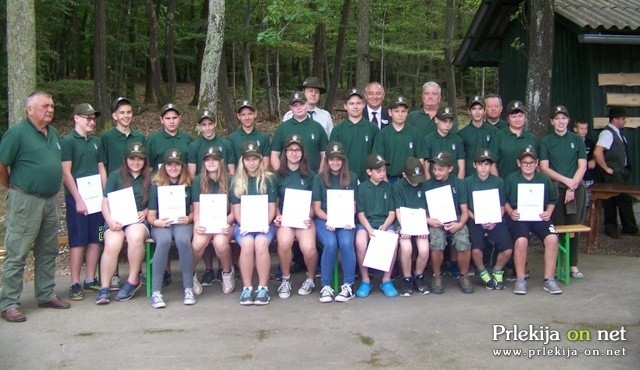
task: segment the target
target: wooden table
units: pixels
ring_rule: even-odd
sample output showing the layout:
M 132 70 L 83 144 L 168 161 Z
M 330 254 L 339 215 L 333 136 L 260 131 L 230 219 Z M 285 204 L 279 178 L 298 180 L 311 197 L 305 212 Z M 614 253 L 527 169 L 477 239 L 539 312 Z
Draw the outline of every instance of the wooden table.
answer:
M 604 183 L 596 183 L 587 190 L 591 192 L 591 206 L 589 220 L 589 225 L 591 229 L 588 236 L 587 247 L 587 253 L 591 253 L 591 247 L 598 242 L 597 241 L 601 222 L 600 217 L 602 201 L 621 194 L 627 194 L 640 200 L 640 185 Z

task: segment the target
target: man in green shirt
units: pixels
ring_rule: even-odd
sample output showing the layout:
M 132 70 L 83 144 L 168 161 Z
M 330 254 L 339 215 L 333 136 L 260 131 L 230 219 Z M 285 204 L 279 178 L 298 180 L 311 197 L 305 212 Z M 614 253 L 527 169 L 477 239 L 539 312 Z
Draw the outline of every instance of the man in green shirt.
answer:
M 407 125 L 418 129 L 420 133 L 420 137 L 424 138 L 429 134 L 436 131 L 436 126 L 435 117 L 440 106 L 441 100 L 441 88 L 439 84 L 433 81 L 427 81 L 422 87 L 422 107 L 410 113 L 407 118 Z M 454 133 L 458 131 L 456 119 L 454 122 L 452 130 Z
M 525 125 L 527 118 L 527 112 L 524 104 L 520 101 L 515 100 L 508 103 L 507 110 L 508 128 L 498 131 L 490 147 L 491 151 L 497 160 L 496 167 L 492 169 L 492 173 L 505 179 L 510 173 L 518 171 L 518 167 L 516 162 L 520 154 L 525 148 L 529 147 L 537 152 L 537 140 L 533 134 L 525 129 Z
M 160 121 L 163 126 L 163 130 L 157 131 L 149 136 L 145 144 L 147 150 L 150 168 L 155 172 L 160 167 L 164 153 L 168 150 L 174 148 L 179 150 L 185 158 L 188 154 L 188 148 L 193 140 L 189 134 L 179 129 L 181 120 L 180 113 L 176 105 L 172 103 L 168 103 L 163 106 L 160 112 Z
M 454 158 L 452 175 L 462 179 L 465 177 L 465 149 L 462 139 L 456 134 L 452 132 L 452 128 L 454 117 L 453 112 L 453 108 L 449 107 L 441 107 L 436 115 L 436 131 L 429 134 L 424 138 L 425 155 L 428 160 L 440 152 L 445 151 L 449 152 Z M 425 161 L 424 166 L 427 179 L 431 177 L 429 161 Z
M 227 137 L 230 142 L 235 155 L 236 161 L 240 159 L 241 155 L 242 144 L 248 141 L 252 141 L 256 142 L 262 155 L 262 166 L 266 171 L 270 165 L 271 144 L 267 134 L 257 129 L 256 124 L 257 111 L 250 101 L 244 99 L 236 110 L 236 116 L 240 124 L 239 128 Z
M 469 176 L 475 173 L 474 164 L 474 155 L 476 151 L 483 148 L 488 149 L 497 131 L 495 127 L 483 120 L 485 111 L 485 102 L 480 96 L 476 95 L 469 100 L 468 109 L 471 120 L 468 125 L 461 129 L 458 133 L 464 144 L 465 156 L 465 175 Z
M 208 109 L 204 109 L 199 115 L 198 125 L 200 130 L 201 135 L 189 144 L 187 157 L 188 169 L 191 175 L 194 176 L 200 173 L 204 158 L 205 149 L 211 147 L 217 147 L 223 154 L 223 159 L 226 165 L 229 175 L 232 176 L 235 172 L 235 168 L 237 160 L 231 144 L 227 139 L 223 138 L 216 134 L 216 124 L 214 115 Z
M 484 103 L 486 110 L 485 112 L 486 118 L 485 122 L 493 126 L 498 130 L 502 130 L 508 126 L 508 122 L 501 117 L 503 108 L 502 99 L 498 94 L 489 94 L 484 97 Z

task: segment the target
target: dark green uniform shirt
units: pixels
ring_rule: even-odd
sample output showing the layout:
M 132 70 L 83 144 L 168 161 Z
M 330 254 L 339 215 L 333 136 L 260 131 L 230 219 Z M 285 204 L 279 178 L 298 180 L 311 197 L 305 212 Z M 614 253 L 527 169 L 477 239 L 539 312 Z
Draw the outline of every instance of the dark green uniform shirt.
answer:
M 464 145 L 465 155 L 465 177 L 475 173 L 473 165 L 475 153 L 478 149 L 490 149 L 491 143 L 498 130 L 493 126 L 485 121 L 480 127 L 477 127 L 471 122 L 457 133 L 462 140 Z
M 509 174 L 505 180 L 506 199 L 513 209 L 517 209 L 518 191 L 518 184 L 542 184 L 545 186 L 544 197 L 544 202 L 545 206 L 551 204 L 557 204 L 557 195 L 554 187 L 549 177 L 543 173 L 535 172 L 534 176 L 531 180 L 527 180 L 520 171 Z
M 147 208 L 148 202 L 143 202 L 143 178 L 141 174 L 137 178 L 133 178 L 131 175 L 127 175 L 130 177 L 130 184 L 132 185 L 127 186 L 124 181 L 124 180 L 119 171 L 113 171 L 109 176 L 105 185 L 104 192 L 104 197 L 107 197 L 107 194 L 111 192 L 124 189 L 131 186 L 133 189 L 137 210 L 139 212 Z
M 396 209 L 403 207 L 415 209 L 421 208 L 426 210 L 425 186 L 424 182 L 414 186 L 408 182 L 406 178 L 404 178 L 397 181 L 392 185 L 394 204 Z
M 296 134 L 302 136 L 305 153 L 310 169 L 314 171 L 318 171 L 320 164 L 320 152 L 324 152 L 328 143 L 328 137 L 323 127 L 317 122 L 308 117 L 302 121 L 297 121 L 294 117 L 280 124 L 273 135 L 271 145 L 274 152 L 282 152 L 284 149 L 284 142 L 288 136 Z
M 494 127 L 499 131 L 508 127 L 508 122 L 504 119 L 502 118 L 501 117 L 495 125 L 491 123 L 487 120 L 485 118 L 485 123 Z
M 269 157 L 271 150 L 271 144 L 268 135 L 255 128 L 249 133 L 247 133 L 241 127 L 226 137 L 230 143 L 235 156 L 236 163 L 242 156 L 241 152 L 242 144 L 248 141 L 255 141 L 258 145 L 260 153 L 264 156 Z
M 536 138 L 531 132 L 524 130 L 521 136 L 516 136 L 509 128 L 501 130 L 497 133 L 490 149 L 497 162 L 498 175 L 504 179 L 510 174 L 520 170 L 516 162 L 519 156 L 526 147 L 530 146 L 537 152 L 538 147 Z
M 506 202 L 505 186 L 503 179 L 494 175 L 490 174 L 487 179 L 483 181 L 478 177 L 477 173 L 473 173 L 473 175 L 466 177 L 463 181 L 463 185 L 466 189 L 468 200 L 468 206 L 471 211 L 475 210 L 474 209 L 473 200 L 473 191 L 481 191 L 485 190 L 498 189 L 499 194 L 500 204 L 502 207 Z
M 420 136 L 423 138 L 437 130 L 435 119 L 435 116 L 431 117 L 425 112 L 423 107 L 408 114 L 406 124 L 419 130 Z M 456 133 L 458 130 L 458 124 L 457 119 L 454 119 L 452 126 L 451 133 Z
M 287 176 L 282 177 L 278 175 L 277 177 L 278 199 L 278 209 L 282 212 L 283 203 L 284 203 L 285 192 L 287 188 L 299 190 L 307 190 L 311 192 L 315 176 L 315 173 L 309 171 L 308 177 L 303 178 L 298 170 L 290 172 Z
M 548 160 L 550 168 L 562 175 L 571 178 L 573 177 L 578 168 L 578 159 L 586 159 L 586 150 L 583 139 L 575 133 L 567 131 L 564 136 L 560 136 L 554 132 L 546 136 L 541 140 L 540 145 L 539 160 Z
M 148 210 L 158 210 L 158 202 L 157 185 L 153 184 L 150 187 L 149 195 Z M 186 215 L 190 214 L 190 207 L 192 203 L 192 195 L 191 186 L 185 186 L 185 205 Z M 158 214 L 156 218 L 163 218 L 163 216 Z
M 13 125 L 5 132 L 0 147 L 0 162 L 9 167 L 9 181 L 10 185 L 31 194 L 49 197 L 55 195 L 60 189 L 62 181 L 61 152 L 60 140 L 56 129 L 51 125 L 47 126 L 47 136 L 40 132 L 29 119 L 25 118 L 20 122 Z
M 145 143 L 145 136 L 140 132 L 132 129 L 129 135 L 125 135 L 114 127 L 112 129 L 101 135 L 101 159 L 106 169 L 108 175 L 119 168 L 123 163 L 126 156 L 126 148 L 130 143 L 135 142 Z
M 201 175 L 197 175 L 192 182 L 190 193 L 192 203 L 199 203 L 201 191 Z M 210 185 L 208 194 L 218 194 L 220 191 L 220 187 L 218 182 L 210 181 L 209 183 Z
M 433 158 L 441 151 L 447 151 L 451 154 L 454 161 L 453 164 L 453 170 L 452 175 L 457 176 L 459 169 L 458 163 L 457 161 L 461 159 L 465 159 L 465 151 L 462 139 L 455 133 L 450 132 L 443 137 L 437 130 L 427 136 L 424 140 L 425 152 L 426 158 L 429 159 Z
M 330 176 L 330 186 L 326 186 L 323 181 L 323 176 L 320 174 L 316 175 L 313 183 L 312 190 L 312 201 L 321 201 L 321 209 L 327 213 L 327 189 L 348 190 L 354 190 L 354 202 L 357 197 L 357 183 L 358 179 L 356 174 L 350 171 L 350 184 L 346 187 L 342 187 L 340 183 L 340 177 L 332 174 Z M 334 129 L 335 132 L 335 126 Z
M 424 148 L 424 140 L 416 128 L 405 125 L 398 132 L 392 124 L 391 124 L 378 132 L 374 144 L 372 153 L 382 155 L 390 165 L 387 169 L 388 176 L 401 176 L 404 165 L 405 159 L 410 156 L 418 158 L 426 158 L 426 154 Z
M 193 140 L 191 136 L 185 132 L 180 130 L 175 135 L 171 135 L 164 130 L 162 130 L 151 134 L 147 140 L 145 145 L 150 166 L 154 172 L 157 170 L 162 163 L 165 152 L 170 149 L 178 149 L 186 159 L 188 152 L 189 145 Z
M 451 190 L 457 217 L 460 218 L 461 212 L 460 205 L 468 203 L 468 195 L 466 189 L 461 180 L 451 174 L 447 178 L 447 179 L 440 181 L 433 177 L 425 183 L 425 191 L 436 189 L 447 185 L 451 185 Z
M 356 173 L 361 183 L 368 179 L 364 162 L 364 158 L 372 152 L 375 138 L 379 130 L 376 125 L 363 118 L 355 124 L 347 119 L 344 120 L 333 128 L 329 142 L 337 141 L 343 144 L 350 169 Z
M 189 144 L 188 149 L 187 164 L 196 164 L 196 174 L 199 174 L 201 170 L 204 157 L 204 151 L 210 147 L 218 147 L 222 153 L 225 164 L 229 164 L 236 165 L 237 159 L 233 150 L 231 144 L 228 140 L 216 135 L 213 139 L 209 140 L 201 136 Z
M 267 185 L 266 188 L 266 193 L 268 196 L 268 203 L 275 203 L 277 200 L 277 192 L 276 179 L 273 174 L 269 174 L 265 179 Z M 257 178 L 249 176 L 248 181 L 248 191 L 245 195 L 259 195 L 262 194 L 258 192 L 257 183 Z M 231 204 L 240 204 L 240 197 L 236 196 L 234 192 L 234 181 L 237 179 L 234 177 L 231 182 L 229 190 L 229 200 Z
M 100 140 L 91 134 L 86 138 L 81 135 L 74 130 L 61 140 L 62 152 L 62 162 L 71 161 L 71 173 L 74 179 L 98 174 L 98 163 L 102 161 L 100 159 L 101 153 Z
M 356 204 L 357 213 L 363 213 L 373 229 L 377 229 L 384 223 L 390 212 L 395 211 L 393 199 L 393 191 L 391 185 L 384 180 L 377 185 L 368 180 L 359 185 L 357 193 Z

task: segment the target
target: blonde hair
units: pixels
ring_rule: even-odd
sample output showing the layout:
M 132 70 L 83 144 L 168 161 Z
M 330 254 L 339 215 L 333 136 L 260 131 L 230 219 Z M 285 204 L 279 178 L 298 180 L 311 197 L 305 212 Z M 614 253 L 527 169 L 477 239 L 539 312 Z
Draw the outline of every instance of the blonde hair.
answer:
M 248 193 L 248 188 L 249 176 L 244 166 L 244 155 L 238 162 L 238 167 L 233 182 L 233 194 L 238 198 Z M 274 184 L 274 175 L 270 172 L 267 171 L 260 165 L 257 170 L 256 181 L 256 192 L 259 194 L 267 194 L 267 182 Z

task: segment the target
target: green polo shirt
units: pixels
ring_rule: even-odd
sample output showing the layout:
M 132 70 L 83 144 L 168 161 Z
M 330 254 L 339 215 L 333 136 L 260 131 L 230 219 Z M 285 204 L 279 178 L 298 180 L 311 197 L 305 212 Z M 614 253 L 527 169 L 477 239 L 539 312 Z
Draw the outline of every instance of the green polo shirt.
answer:
M 375 138 L 379 130 L 376 126 L 363 117 L 360 121 L 354 123 L 346 119 L 334 127 L 331 133 L 329 142 L 337 141 L 343 144 L 349 164 L 349 169 L 353 171 L 358 175 L 358 179 L 362 182 L 366 181 L 368 177 L 363 159 L 372 152 Z
M 553 184 L 548 176 L 539 172 L 535 172 L 533 177 L 531 180 L 527 180 L 520 171 L 509 174 L 505 180 L 505 189 L 506 199 L 513 209 L 517 209 L 518 191 L 518 184 L 542 184 L 545 186 L 544 197 L 544 205 L 556 204 L 558 199 Z
M 185 158 L 188 156 L 188 150 L 189 146 L 193 140 L 191 136 L 184 131 L 178 130 L 175 135 L 171 135 L 164 130 L 160 130 L 150 135 L 145 145 L 147 152 L 147 157 L 149 160 L 149 164 L 153 171 L 156 171 L 162 163 L 165 152 L 170 149 L 176 149 L 180 151 Z
M 201 136 L 189 144 L 188 149 L 188 158 L 187 160 L 188 164 L 196 164 L 196 174 L 199 174 L 201 170 L 204 157 L 204 151 L 210 147 L 217 147 L 221 150 L 225 164 L 231 164 L 235 165 L 237 163 L 237 159 L 233 150 L 231 144 L 228 140 L 216 135 L 213 139 L 209 140 Z
M 465 160 L 465 151 L 462 139 L 455 133 L 450 132 L 443 137 L 437 130 L 427 136 L 424 140 L 425 152 L 426 158 L 431 159 L 435 157 L 440 151 L 448 151 L 454 160 L 452 176 L 457 176 L 459 169 L 458 163 L 457 161 L 461 159 Z
M 572 178 L 578 169 L 578 159 L 586 159 L 586 150 L 584 140 L 576 134 L 568 131 L 562 136 L 558 135 L 555 131 L 541 139 L 540 145 L 539 160 L 548 160 L 550 168 L 562 175 L 567 177 Z
M 298 170 L 290 172 L 287 176 L 282 177 L 277 174 L 278 202 L 278 209 L 282 212 L 283 203 L 284 203 L 285 192 L 287 188 L 299 190 L 307 190 L 311 191 L 312 189 L 315 176 L 315 173 L 309 171 L 308 177 L 303 178 Z
M 522 135 L 516 136 L 509 128 L 498 131 L 492 143 L 490 149 L 497 162 L 498 175 L 504 179 L 510 174 L 520 170 L 516 162 L 519 156 L 527 146 L 532 146 L 537 151 L 538 146 L 537 141 L 534 135 L 528 131 L 523 131 Z
M 85 138 L 74 130 L 61 140 L 62 152 L 61 157 L 63 162 L 71 161 L 71 173 L 74 179 L 98 174 L 98 164 L 100 161 L 101 151 L 100 140 L 91 134 Z
M 379 131 L 375 139 L 372 153 L 381 154 L 390 165 L 387 169 L 388 176 L 402 176 L 405 159 L 410 156 L 418 158 L 426 158 L 426 154 L 424 148 L 424 140 L 420 135 L 418 129 L 409 126 L 405 124 L 399 131 L 392 124 Z
M 40 132 L 27 117 L 20 122 L 13 125 L 4 133 L 0 147 L 0 162 L 10 168 L 9 175 L 9 184 L 28 193 L 46 196 L 53 196 L 60 190 L 62 179 L 61 154 L 61 143 L 56 129 L 51 125 L 47 126 L 47 136 Z
M 508 127 L 508 122 L 504 119 L 502 118 L 501 117 L 495 125 L 486 120 L 486 118 L 484 122 L 489 125 L 496 128 L 499 131 Z
M 275 203 L 277 200 L 277 192 L 276 179 L 273 174 L 269 174 L 265 179 L 266 183 L 266 193 L 268 196 L 268 203 Z M 254 177 L 249 176 L 248 179 L 247 193 L 244 195 L 259 195 L 262 194 L 258 192 L 257 179 Z M 232 180 L 229 189 L 229 202 L 232 204 L 240 204 L 240 197 L 236 196 L 234 192 L 234 183 L 237 179 L 237 174 Z
M 193 180 L 190 192 L 190 195 L 192 203 L 199 203 L 201 191 L 201 175 L 196 175 Z M 218 194 L 220 191 L 220 187 L 218 182 L 210 181 L 209 184 L 209 190 L 206 194 Z
M 461 138 L 464 145 L 465 155 L 465 177 L 476 172 L 473 166 L 475 152 L 479 149 L 489 149 L 494 138 L 497 133 L 498 129 L 485 121 L 478 128 L 470 122 L 470 123 L 458 132 L 458 136 Z
M 419 109 L 409 113 L 407 117 L 406 124 L 417 129 L 420 133 L 420 137 L 425 137 L 430 134 L 436 131 L 437 129 L 435 120 L 435 116 L 431 117 L 425 112 L 423 108 Z M 457 119 L 454 119 L 451 131 L 451 133 L 456 133 L 458 130 L 458 124 Z
M 140 132 L 132 129 L 128 136 L 120 132 L 115 126 L 112 129 L 101 135 L 101 160 L 105 167 L 108 174 L 118 169 L 123 163 L 126 156 L 126 148 L 130 143 L 135 142 L 145 143 L 145 136 Z
M 137 211 L 139 212 L 147 208 L 148 202 L 143 202 L 143 178 L 140 174 L 136 179 L 129 175 L 130 185 L 126 185 L 120 171 L 114 171 L 109 175 L 103 192 L 105 197 L 107 197 L 107 194 L 111 192 L 124 189 L 128 187 L 133 187 L 133 189 L 136 205 Z
M 304 146 L 305 154 L 310 168 L 314 171 L 318 171 L 320 164 L 320 152 L 324 152 L 328 143 L 328 137 L 323 127 L 317 122 L 308 117 L 302 121 L 298 121 L 294 118 L 285 121 L 279 125 L 274 134 L 271 141 L 272 151 L 281 152 L 284 150 L 284 141 L 288 136 L 296 134 L 302 137 Z
M 503 206 L 506 202 L 505 187 L 503 179 L 494 175 L 490 174 L 487 179 L 483 181 L 478 177 L 477 173 L 473 173 L 473 175 L 466 177 L 463 181 L 463 185 L 466 189 L 468 200 L 468 206 L 471 211 L 475 210 L 474 209 L 473 200 L 473 191 L 481 191 L 485 190 L 498 189 L 499 193 L 500 205 Z
M 323 180 L 323 174 L 321 173 L 315 176 L 312 188 L 312 201 L 321 201 L 321 210 L 327 212 L 327 189 L 350 190 L 354 190 L 354 201 L 356 200 L 357 196 L 358 179 L 356 174 L 350 171 L 350 182 L 348 186 L 344 187 L 341 184 L 339 175 L 330 174 L 330 186 L 326 186 Z
M 466 189 L 462 181 L 456 177 L 449 174 L 447 179 L 440 181 L 433 177 L 425 183 L 425 191 L 436 189 L 447 185 L 451 185 L 451 190 L 457 217 L 460 218 L 461 212 L 460 205 L 468 203 L 468 195 Z
M 241 127 L 226 137 L 231 144 L 232 150 L 233 150 L 236 163 L 242 156 L 241 152 L 242 144 L 248 141 L 253 141 L 258 144 L 259 150 L 262 155 L 268 157 L 271 151 L 271 144 L 268 135 L 254 127 L 250 133 L 246 133 Z
M 158 210 L 158 204 L 157 185 L 151 184 L 149 192 L 149 196 L 148 209 L 151 210 Z M 191 186 L 187 186 L 185 189 L 185 207 L 187 216 L 190 212 L 190 207 L 192 203 L 192 195 Z M 162 218 L 162 215 L 158 215 L 157 214 L 158 218 Z
M 393 196 L 395 208 L 405 207 L 415 209 L 421 208 L 426 210 L 425 186 L 424 182 L 415 186 L 409 183 L 406 178 L 404 178 L 397 181 L 392 185 L 393 191 Z
M 369 180 L 361 183 L 358 188 L 356 200 L 356 205 L 357 213 L 364 213 L 372 228 L 377 229 L 384 223 L 390 212 L 395 211 L 393 199 L 393 190 L 389 182 L 383 181 L 376 185 Z

